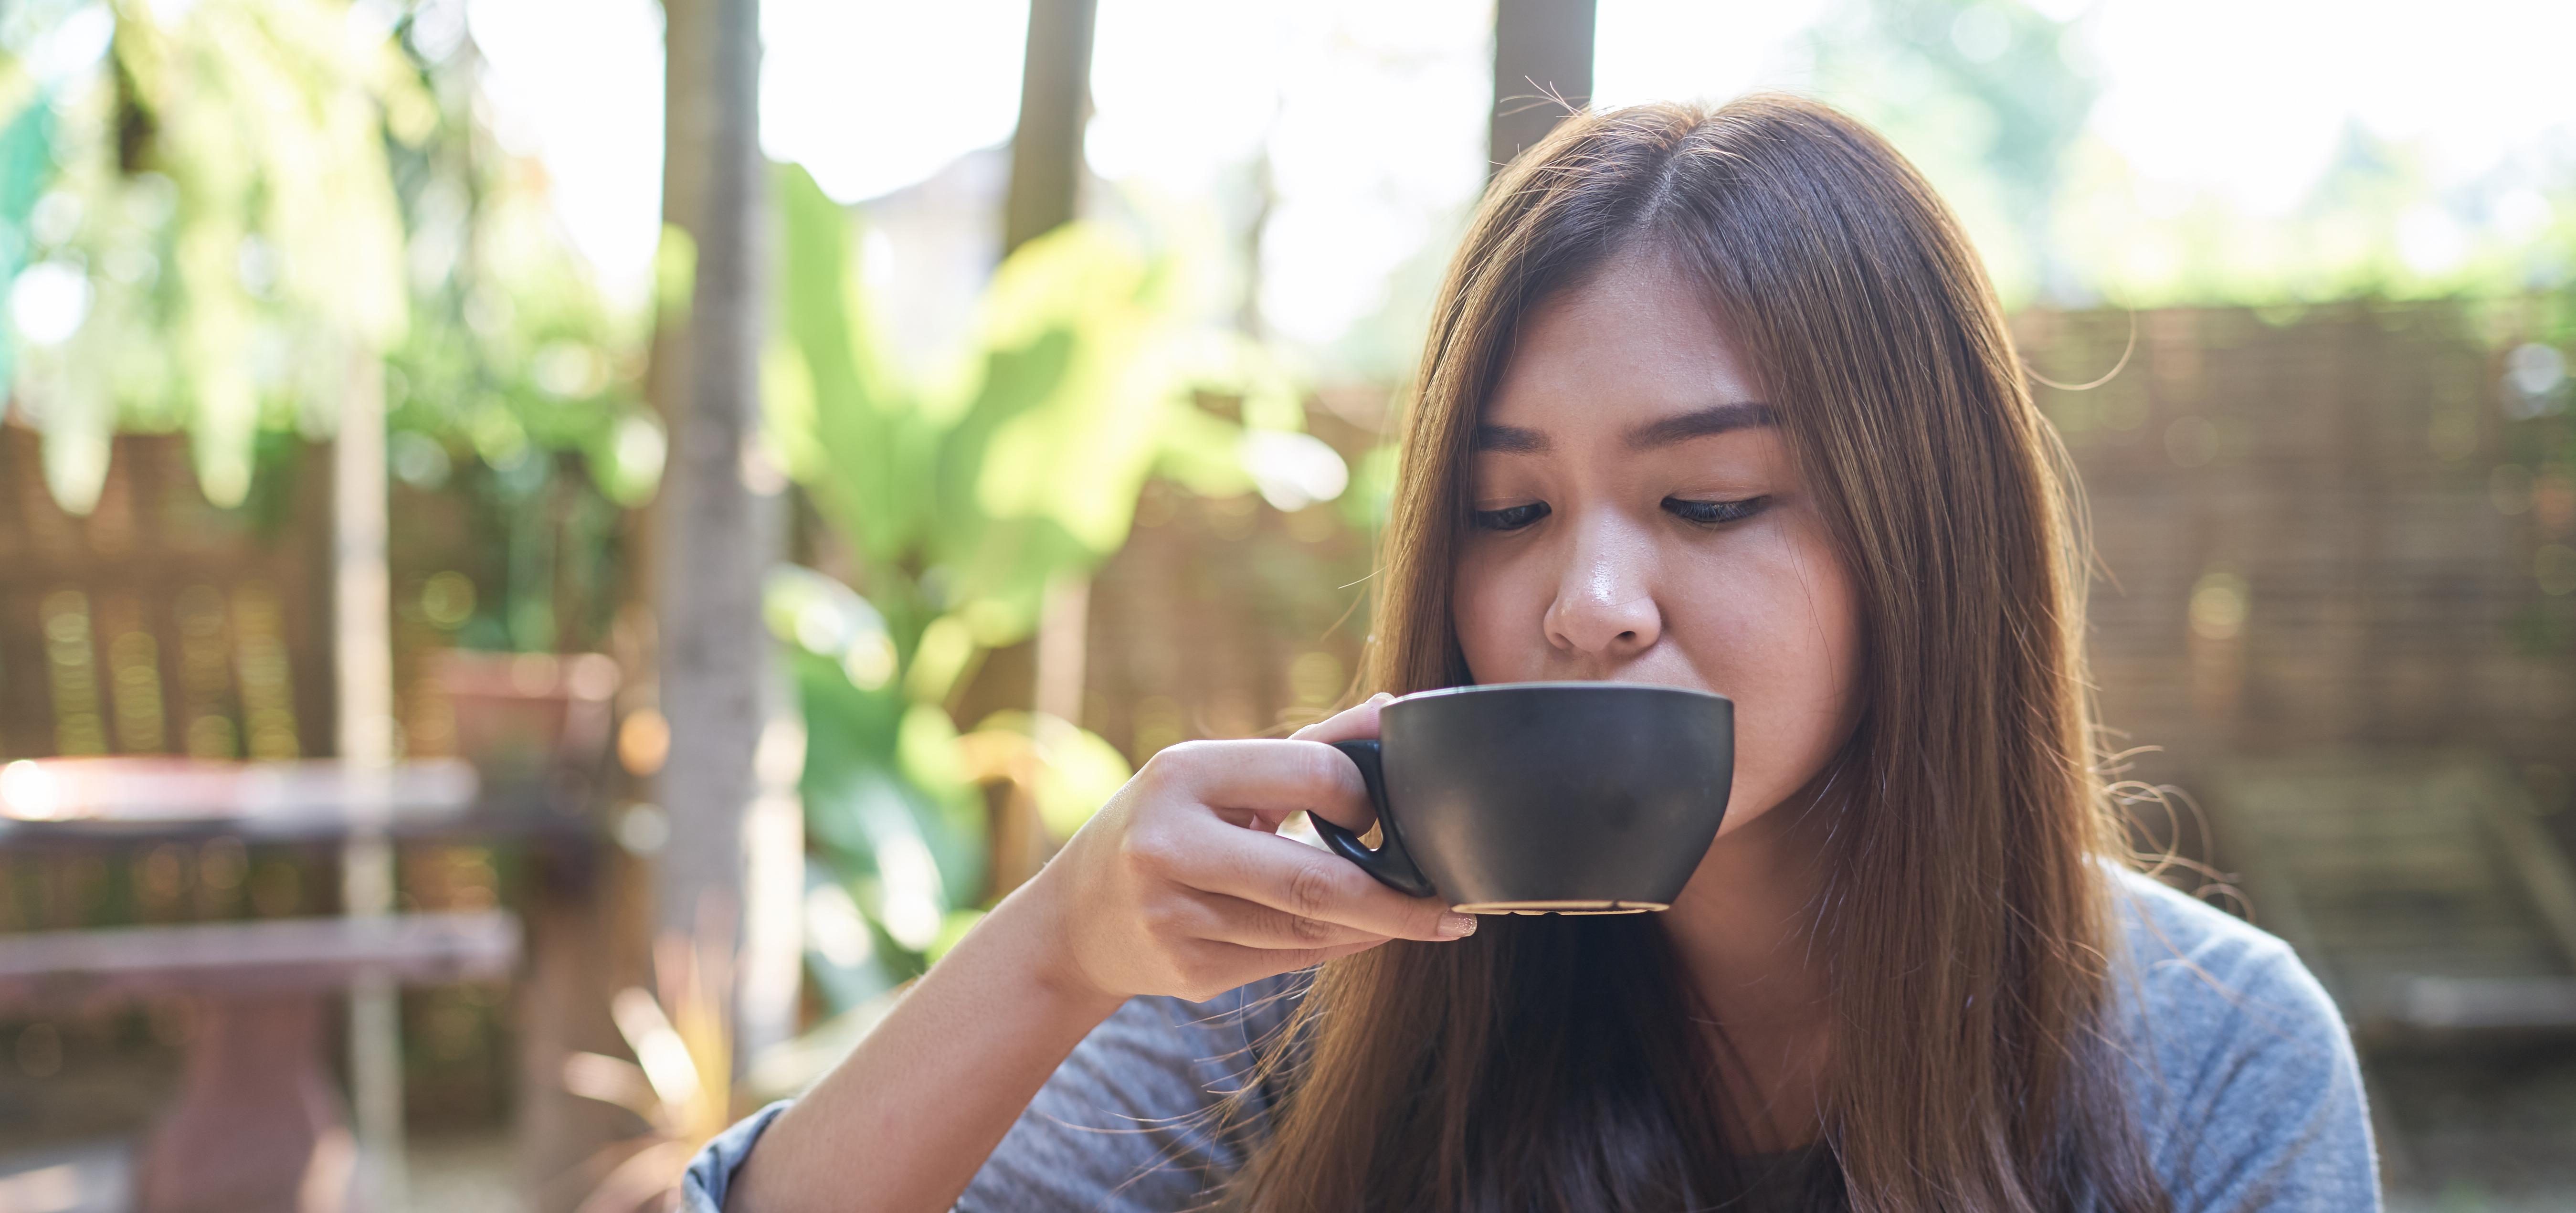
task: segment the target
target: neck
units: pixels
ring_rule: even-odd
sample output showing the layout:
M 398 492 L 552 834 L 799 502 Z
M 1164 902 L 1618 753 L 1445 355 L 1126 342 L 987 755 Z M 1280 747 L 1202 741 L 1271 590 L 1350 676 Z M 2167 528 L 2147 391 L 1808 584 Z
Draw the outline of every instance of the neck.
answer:
M 1824 881 L 1824 847 L 1834 806 L 1821 804 L 1812 786 L 1718 839 L 1662 920 L 1685 975 L 1718 1024 L 1720 1061 L 1755 1149 L 1786 1148 L 1813 1139 L 1820 1109 L 1819 1082 L 1830 1037 L 1829 980 L 1823 957 L 1815 949 L 1815 920 Z
M 1824 961 L 1811 947 L 1824 873 L 1822 850 L 1830 807 L 1817 805 L 1814 790 L 1805 790 L 1717 840 L 1662 921 L 1692 982 L 1722 1023 L 1730 1027 L 1791 1019 L 1806 1020 L 1827 995 Z

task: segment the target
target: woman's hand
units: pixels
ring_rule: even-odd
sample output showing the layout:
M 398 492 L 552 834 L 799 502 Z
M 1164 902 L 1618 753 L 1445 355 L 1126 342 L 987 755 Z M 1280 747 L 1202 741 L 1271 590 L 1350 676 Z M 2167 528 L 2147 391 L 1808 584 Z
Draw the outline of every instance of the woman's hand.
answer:
M 1436 899 L 1408 897 L 1382 885 L 1345 859 L 1277 834 L 1282 823 L 1299 810 L 1314 812 L 1358 833 L 1375 821 L 1357 766 L 1326 742 L 1376 737 L 1382 694 L 1282 740 L 1198 741 L 1162 749 L 1084 826 L 1033 882 L 1062 945 L 1049 951 L 1064 961 L 1059 977 L 1089 996 L 1110 999 L 1156 993 L 1202 1000 L 1253 981 L 1377 946 L 1392 939 L 1451 940 L 1473 933 L 1475 918 L 1451 913 Z
M 1275 834 L 1297 810 L 1315 811 L 1356 832 L 1374 823 L 1357 767 L 1324 742 L 1376 736 L 1380 696 L 1302 731 L 1292 739 L 1188 743 L 1160 752 L 1030 881 L 1008 896 L 924 976 L 828 1076 L 772 1124 L 736 1174 L 728 1208 L 759 1213 L 948 1210 L 1048 1077 L 1090 1031 L 1134 994 L 1175 994 L 1201 1001 L 1249 982 L 1398 939 L 1455 939 L 1473 931 L 1474 919 L 1385 888 L 1343 858 Z

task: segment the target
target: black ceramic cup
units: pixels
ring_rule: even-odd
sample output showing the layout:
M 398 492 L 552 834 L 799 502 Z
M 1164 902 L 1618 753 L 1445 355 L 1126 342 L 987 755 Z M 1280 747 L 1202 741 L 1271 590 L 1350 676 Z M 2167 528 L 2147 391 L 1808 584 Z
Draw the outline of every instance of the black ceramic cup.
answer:
M 1437 896 L 1464 913 L 1626 913 L 1667 909 L 1698 865 L 1724 818 L 1732 777 L 1732 703 L 1719 694 L 1635 683 L 1539 682 L 1439 689 L 1396 698 L 1380 709 L 1380 739 L 1334 743 L 1361 769 L 1380 825 L 1382 845 L 1371 851 L 1358 836 L 1317 816 L 1309 819 L 1329 847 L 1389 886 L 1413 896 Z

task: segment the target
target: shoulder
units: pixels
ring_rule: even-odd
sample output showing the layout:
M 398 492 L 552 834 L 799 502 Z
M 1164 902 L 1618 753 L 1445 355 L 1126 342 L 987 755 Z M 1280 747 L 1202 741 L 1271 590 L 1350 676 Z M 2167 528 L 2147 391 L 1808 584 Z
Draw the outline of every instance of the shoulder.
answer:
M 2143 1004 L 2136 1008 L 2152 1016 L 2207 1026 L 2277 1031 L 2315 1044 L 2344 1037 L 2342 1018 L 2324 989 L 2286 941 L 2146 875 L 2123 869 L 2115 874 L 2113 893 L 2124 945 Z
M 1060 1114 L 1077 1113 L 1077 1104 L 1113 1108 L 1123 1114 L 1173 1118 L 1210 1107 L 1255 1081 L 1262 1055 L 1289 1018 L 1311 982 L 1312 973 L 1294 973 L 1258 981 L 1201 1003 L 1172 997 L 1134 997 L 1100 1025 L 1067 1057 L 1042 1093 L 1042 1099 L 1063 1105 L 1052 1110 Z
M 2143 875 L 2122 870 L 2111 883 L 2124 954 L 2114 970 L 2115 1004 L 2132 1075 L 2134 1110 L 2158 1170 L 2181 1207 L 2256 1209 L 2299 1207 L 2308 1200 L 2343 1209 L 2376 1207 L 2376 1165 L 2357 1060 L 2346 1025 L 2328 993 L 2290 947 L 2279 938 Z
M 1300 973 L 1259 981 L 1203 1003 L 1163 997 L 1135 997 L 1095 1029 L 1061 1064 L 977 1174 L 957 1204 L 961 1211 L 1052 1207 L 1141 1211 L 1192 1206 L 1241 1164 L 1246 1143 L 1266 1129 L 1268 1104 L 1259 1085 L 1260 1059 L 1303 995 L 1311 975 Z
M 2118 1010 L 2141 1043 L 2151 1046 L 2157 1077 L 2168 1084 L 2201 1082 L 2225 1076 L 2207 1071 L 2211 1065 L 2252 1058 L 2281 1079 L 2314 1083 L 2334 1080 L 2353 1057 L 2348 1031 L 2331 998 L 2289 945 L 2277 937 L 2149 877 L 2123 869 L 2112 884 L 2125 955 L 2114 971 Z

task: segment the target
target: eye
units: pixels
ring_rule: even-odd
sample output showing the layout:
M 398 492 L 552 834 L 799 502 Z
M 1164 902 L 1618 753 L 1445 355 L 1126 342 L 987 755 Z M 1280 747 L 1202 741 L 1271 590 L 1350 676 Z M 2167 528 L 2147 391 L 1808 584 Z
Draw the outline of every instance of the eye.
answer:
M 1551 512 L 1546 502 L 1534 502 L 1497 510 L 1470 510 L 1471 523 L 1480 530 L 1511 531 L 1520 529 L 1539 521 Z
M 1661 503 L 1667 511 L 1687 521 L 1703 525 L 1718 525 L 1741 520 L 1759 512 L 1769 504 L 1768 497 L 1755 497 L 1732 501 L 1697 501 L 1668 497 Z

